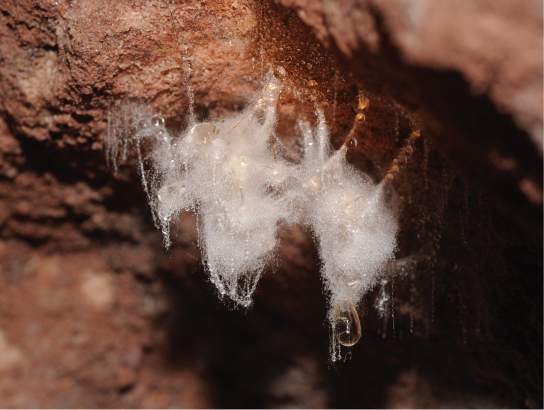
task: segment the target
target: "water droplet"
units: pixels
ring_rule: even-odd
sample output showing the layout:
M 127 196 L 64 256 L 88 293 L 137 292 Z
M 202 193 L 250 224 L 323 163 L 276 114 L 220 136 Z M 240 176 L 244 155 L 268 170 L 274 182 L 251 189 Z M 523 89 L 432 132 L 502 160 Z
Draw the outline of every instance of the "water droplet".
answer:
M 158 200 L 163 203 L 168 203 L 180 198 L 185 191 L 185 185 L 179 181 L 172 184 L 167 185 L 163 187 L 158 191 L 157 196 Z
M 149 121 L 147 119 L 143 119 L 138 122 L 138 126 L 137 126 L 140 130 L 144 130 L 148 128 L 149 126 Z
M 165 125 L 165 121 L 164 118 L 158 115 L 153 115 L 155 116 L 151 117 L 151 122 L 152 126 L 157 127 L 162 127 Z
M 412 132 L 410 136 L 411 139 L 414 140 L 418 139 L 420 136 L 420 132 L 419 130 L 416 130 L 412 131 Z
M 357 145 L 357 140 L 356 138 L 352 136 L 347 142 L 346 144 L 348 148 L 352 149 L 356 147 Z
M 317 90 L 311 90 L 309 97 L 308 97 L 310 101 L 320 103 L 326 106 L 327 102 L 326 103 L 325 95 L 321 92 Z
M 192 60 L 188 59 L 184 59 L 185 69 L 188 71 L 193 71 L 194 69 L 194 62 Z
M 179 47 L 182 57 L 187 58 L 192 56 L 194 50 L 192 45 L 188 43 L 181 43 Z
M 248 166 L 250 162 L 250 159 L 246 156 L 242 156 L 240 159 L 240 166 L 243 168 L 249 167 Z
M 267 238 L 265 242 L 263 248 L 264 246 L 265 251 L 269 252 L 273 250 L 276 246 L 276 238 L 271 236 L 272 237 Z
M 200 144 L 208 144 L 220 131 L 220 129 L 214 125 L 210 123 L 200 123 L 193 126 L 190 131 L 190 137 Z
M 352 288 L 356 289 L 360 285 L 360 281 L 358 280 L 353 280 L 355 281 L 348 282 L 347 285 Z
M 347 200 L 346 200 L 344 204 L 344 212 L 349 215 L 352 213 L 353 209 L 353 203 L 351 201 Z
M 368 109 L 369 105 L 369 99 L 362 93 L 360 93 L 355 99 L 353 106 L 354 110 L 358 113 L 362 113 Z
M 355 307 L 351 301 L 345 301 L 335 307 L 335 336 L 339 343 L 344 346 L 353 346 L 358 342 L 361 336 L 361 324 Z
M 262 99 L 268 102 L 275 102 L 278 98 L 280 91 L 280 87 L 278 86 L 278 82 L 281 86 L 281 84 L 276 78 L 275 82 L 270 82 L 265 89 L 263 94 Z
M 363 113 L 359 113 L 357 114 L 355 119 L 357 123 L 362 123 L 364 122 L 366 118 L 364 114 Z
M 307 69 L 312 69 L 312 67 L 313 67 L 311 63 L 307 63 L 306 66 Z
M 407 155 L 411 155 L 413 152 L 413 148 L 409 145 L 407 145 L 403 150 L 403 152 Z
M 274 76 L 278 78 L 279 79 L 283 79 L 286 77 L 287 73 L 284 67 L 280 66 L 277 66 L 274 71 Z
M 355 207 L 359 210 L 362 210 L 367 207 L 368 203 L 369 202 L 365 200 L 365 198 L 360 195 L 356 195 L 358 196 L 355 196 L 353 203 Z
M 324 185 L 322 179 L 316 176 L 313 176 L 307 183 L 308 186 L 315 191 L 318 192 L 322 191 L 324 189 Z

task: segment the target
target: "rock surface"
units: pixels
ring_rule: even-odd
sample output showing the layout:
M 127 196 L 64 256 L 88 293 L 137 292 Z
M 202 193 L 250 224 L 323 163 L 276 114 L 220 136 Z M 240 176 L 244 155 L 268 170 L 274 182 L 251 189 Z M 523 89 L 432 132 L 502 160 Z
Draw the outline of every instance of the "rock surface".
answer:
M 7 0 L 0 7 L 0 407 L 420 407 L 542 407 L 542 2 L 481 1 L 466 3 L 447 1 L 281 0 L 281 4 L 249 1 L 99 1 Z M 186 125 L 189 102 L 187 87 L 193 90 L 197 117 L 221 118 L 246 106 L 257 97 L 269 65 L 284 65 L 291 89 L 309 87 L 323 92 L 334 147 L 340 146 L 355 117 L 351 105 L 359 88 L 369 94 L 371 105 L 348 160 L 376 180 L 382 179 L 413 129 L 423 130 L 414 151 L 393 181 L 401 227 L 397 262 L 392 263 L 383 286 L 369 294 L 363 308 L 363 338 L 353 349 L 353 358 L 332 370 L 327 364 L 326 296 L 322 294 L 317 256 L 309 233 L 287 226 L 281 233 L 280 257 L 261 281 L 254 308 L 245 315 L 219 302 L 201 267 L 194 215 L 182 215 L 173 228 L 173 250 L 166 254 L 149 215 L 132 155 L 113 174 L 102 151 L 110 122 L 123 119 L 129 103 L 149 104 L 175 130 Z M 280 104 L 279 136 L 296 147 L 292 131 L 298 118 L 309 115 L 307 105 L 288 92 Z

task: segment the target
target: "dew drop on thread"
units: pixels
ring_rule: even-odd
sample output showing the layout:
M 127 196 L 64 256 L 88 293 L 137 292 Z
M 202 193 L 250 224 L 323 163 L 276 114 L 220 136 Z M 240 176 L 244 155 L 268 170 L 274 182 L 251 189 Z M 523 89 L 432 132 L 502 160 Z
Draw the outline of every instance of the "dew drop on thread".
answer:
M 356 96 L 353 106 L 354 110 L 359 114 L 361 114 L 367 110 L 369 106 L 370 101 L 369 100 L 363 93 L 361 93 Z
M 151 119 L 150 121 L 152 125 L 152 126 L 157 127 L 157 128 L 162 127 L 165 125 L 165 121 L 164 118 L 159 115 L 154 115 Z
M 334 331 L 336 339 L 341 345 L 349 347 L 355 345 L 359 340 L 361 336 L 361 326 L 359 317 L 352 301 L 348 301 L 337 305 L 335 308 L 335 327 Z

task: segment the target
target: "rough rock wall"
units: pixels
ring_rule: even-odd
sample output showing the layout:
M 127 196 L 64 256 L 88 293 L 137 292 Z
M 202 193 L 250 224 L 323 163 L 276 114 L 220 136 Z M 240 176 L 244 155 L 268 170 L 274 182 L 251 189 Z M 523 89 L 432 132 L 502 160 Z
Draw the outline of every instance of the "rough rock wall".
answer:
M 0 344 L 0 405 L 10 407 L 542 407 L 542 6 L 541 2 L 459 2 L 283 1 L 285 7 L 267 2 L 61 1 L 29 0 L 0 3 Z M 333 370 L 327 368 L 326 296 L 322 295 L 315 252 L 310 235 L 293 226 L 282 231 L 281 256 L 262 281 L 254 309 L 245 315 L 219 303 L 200 266 L 194 216 L 184 215 L 174 227 L 173 250 L 166 254 L 150 219 L 131 155 L 114 176 L 107 166 L 102 150 L 110 115 L 121 118 L 127 102 L 145 102 L 163 115 L 172 129 L 184 126 L 188 104 L 186 86 L 193 86 L 198 116 L 220 118 L 247 105 L 258 93 L 268 64 L 283 64 L 294 87 L 308 87 L 312 79 L 329 103 L 326 112 L 337 148 L 353 122 L 352 102 L 359 86 L 369 94 L 372 103 L 349 161 L 379 181 L 415 126 L 423 130 L 409 164 L 392 183 L 399 197 L 400 232 L 398 258 L 388 272 L 386 283 L 369 295 L 363 310 L 364 336 L 353 350 L 353 359 Z M 305 113 L 304 105 L 289 95 L 280 103 L 280 135 L 289 142 L 296 119 Z

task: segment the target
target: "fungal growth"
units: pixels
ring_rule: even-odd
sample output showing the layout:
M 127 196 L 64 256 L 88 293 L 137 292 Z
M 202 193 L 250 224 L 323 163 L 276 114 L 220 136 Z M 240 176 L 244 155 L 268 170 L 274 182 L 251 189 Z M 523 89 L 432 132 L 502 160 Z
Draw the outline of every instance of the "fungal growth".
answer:
M 131 117 L 137 132 L 123 139 L 110 134 L 110 146 L 115 151 L 126 151 L 130 146 L 137 151 L 142 179 L 157 226 L 163 231 L 166 248 L 170 246 L 170 223 L 183 211 L 193 211 L 198 217 L 199 243 L 210 279 L 221 295 L 244 307 L 249 307 L 260 276 L 281 245 L 277 233 L 282 225 L 299 224 L 309 229 L 316 239 L 322 264 L 322 277 L 330 300 L 329 319 L 332 331 L 331 356 L 333 361 L 342 358 L 341 346 L 353 346 L 361 337 L 361 326 L 357 311 L 361 298 L 378 280 L 386 262 L 392 259 L 396 244 L 397 222 L 387 202 L 385 180 L 377 185 L 366 175 L 350 166 L 346 160 L 346 151 L 357 144 L 355 133 L 357 127 L 363 120 L 370 100 L 362 94 L 356 99 L 354 125 L 340 149 L 331 153 L 329 133 L 322 107 L 310 90 L 307 96 L 314 103 L 315 123 L 300 119 L 297 129 L 291 131 L 301 139 L 303 148 L 301 157 L 292 155 L 275 133 L 277 119 L 276 110 L 285 70 L 280 67 L 268 74 L 268 80 L 260 98 L 253 106 L 238 114 L 218 122 L 193 123 L 181 135 L 174 135 L 167 130 L 163 119 L 156 116 L 150 118 L 145 110 L 135 111 Z

